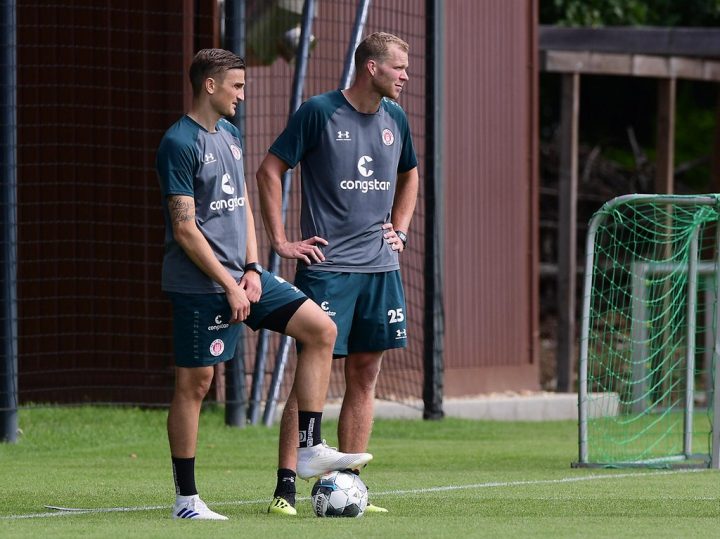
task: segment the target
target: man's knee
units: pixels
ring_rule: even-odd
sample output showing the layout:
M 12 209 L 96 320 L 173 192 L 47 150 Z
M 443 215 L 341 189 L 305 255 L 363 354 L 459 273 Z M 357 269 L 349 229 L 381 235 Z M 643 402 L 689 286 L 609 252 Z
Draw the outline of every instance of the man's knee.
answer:
M 200 368 L 198 369 L 188 369 L 181 373 L 178 373 L 178 382 L 176 386 L 176 392 L 185 398 L 196 400 L 200 400 L 204 399 L 210 389 L 213 378 L 213 368 Z
M 351 386 L 355 389 L 368 392 L 374 390 L 381 368 L 382 357 L 360 355 L 356 356 L 350 355 L 346 360 L 346 366 L 345 373 L 347 386 Z
M 337 335 L 337 327 L 330 317 L 325 314 L 313 301 L 307 301 L 300 307 L 296 313 L 290 320 L 286 328 L 286 333 L 294 338 L 304 347 L 334 347 L 335 342 Z
M 327 316 L 323 316 L 322 322 L 318 331 L 318 340 L 323 346 L 334 347 L 335 342 L 337 337 L 337 327 L 335 323 Z
M 318 315 L 313 314 L 314 318 L 311 325 L 308 328 L 298 339 L 302 346 L 307 346 L 327 348 L 333 349 L 337 335 L 337 327 L 333 321 L 323 313 Z

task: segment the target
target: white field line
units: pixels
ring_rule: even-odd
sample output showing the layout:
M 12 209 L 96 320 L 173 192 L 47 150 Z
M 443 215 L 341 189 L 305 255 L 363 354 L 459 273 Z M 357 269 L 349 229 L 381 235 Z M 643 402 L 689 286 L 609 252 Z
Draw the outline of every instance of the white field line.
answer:
M 539 485 L 572 483 L 602 480 L 651 477 L 685 473 L 695 473 L 709 471 L 702 469 L 692 469 L 688 470 L 669 470 L 648 472 L 626 473 L 600 475 L 596 474 L 577 477 L 569 477 L 557 479 L 478 483 L 463 485 L 454 485 L 412 489 L 381 491 L 372 491 L 373 498 L 377 497 L 410 494 L 421 494 L 450 491 Z M 11 520 L 43 518 L 83 514 L 167 510 L 171 508 L 170 504 L 166 505 L 125 507 L 97 508 L 71 508 L 49 505 L 44 506 L 54 511 L 49 512 L 15 515 L 0 516 L 0 520 Z M 209 503 L 213 506 L 246 505 L 263 504 L 268 503 L 269 497 L 258 500 L 249 500 L 217 502 Z M 713 500 L 718 498 L 706 497 L 692 498 L 698 500 Z M 307 497 L 297 499 L 300 501 L 310 499 Z

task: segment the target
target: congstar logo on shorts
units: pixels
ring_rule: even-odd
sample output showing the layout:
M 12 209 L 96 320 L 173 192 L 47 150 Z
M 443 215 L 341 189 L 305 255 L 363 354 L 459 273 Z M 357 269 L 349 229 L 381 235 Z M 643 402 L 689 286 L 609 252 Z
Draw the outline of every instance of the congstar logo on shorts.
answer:
M 330 308 L 329 301 L 322 301 L 320 304 L 321 309 L 329 316 L 332 317 L 336 316 L 336 311 L 334 311 L 330 310 Z
M 208 331 L 217 331 L 228 328 L 230 324 L 226 323 L 224 323 L 223 324 L 221 315 L 217 315 L 214 320 L 215 324 L 213 325 L 208 326 Z

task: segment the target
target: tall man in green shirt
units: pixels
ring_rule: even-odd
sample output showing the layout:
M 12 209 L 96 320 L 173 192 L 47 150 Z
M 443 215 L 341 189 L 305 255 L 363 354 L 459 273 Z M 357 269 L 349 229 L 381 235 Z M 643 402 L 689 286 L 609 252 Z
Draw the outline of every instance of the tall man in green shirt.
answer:
M 345 357 L 345 392 L 338 427 L 340 451 L 365 452 L 372 428 L 375 387 L 385 350 L 406 346 L 407 336 L 405 299 L 399 271 L 399 255 L 404 249 L 418 191 L 417 161 L 406 116 L 396 101 L 408 79 L 408 44 L 396 36 L 380 32 L 366 36 L 355 52 L 356 78 L 350 88 L 313 96 L 299 108 L 271 147 L 257 173 L 263 219 L 274 249 L 281 257 L 299 260 L 295 283 L 337 324 L 338 334 L 333 352 L 336 357 Z M 282 417 L 277 485 L 269 512 L 294 516 L 295 491 L 297 395 L 291 392 Z M 281 214 L 283 173 L 301 163 L 302 201 L 300 224 L 303 241 L 290 242 L 286 235 Z M 386 512 L 382 508 L 369 503 L 367 511 Z

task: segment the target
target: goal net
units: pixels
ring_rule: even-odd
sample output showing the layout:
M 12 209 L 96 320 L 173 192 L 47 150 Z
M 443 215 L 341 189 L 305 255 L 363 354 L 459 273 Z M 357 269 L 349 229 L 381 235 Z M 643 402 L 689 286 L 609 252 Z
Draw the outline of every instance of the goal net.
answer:
M 718 467 L 718 393 L 718 318 L 720 235 L 720 196 L 626 195 L 609 201 L 592 218 L 588 231 L 580 347 L 579 382 L 579 461 L 574 466 Z

